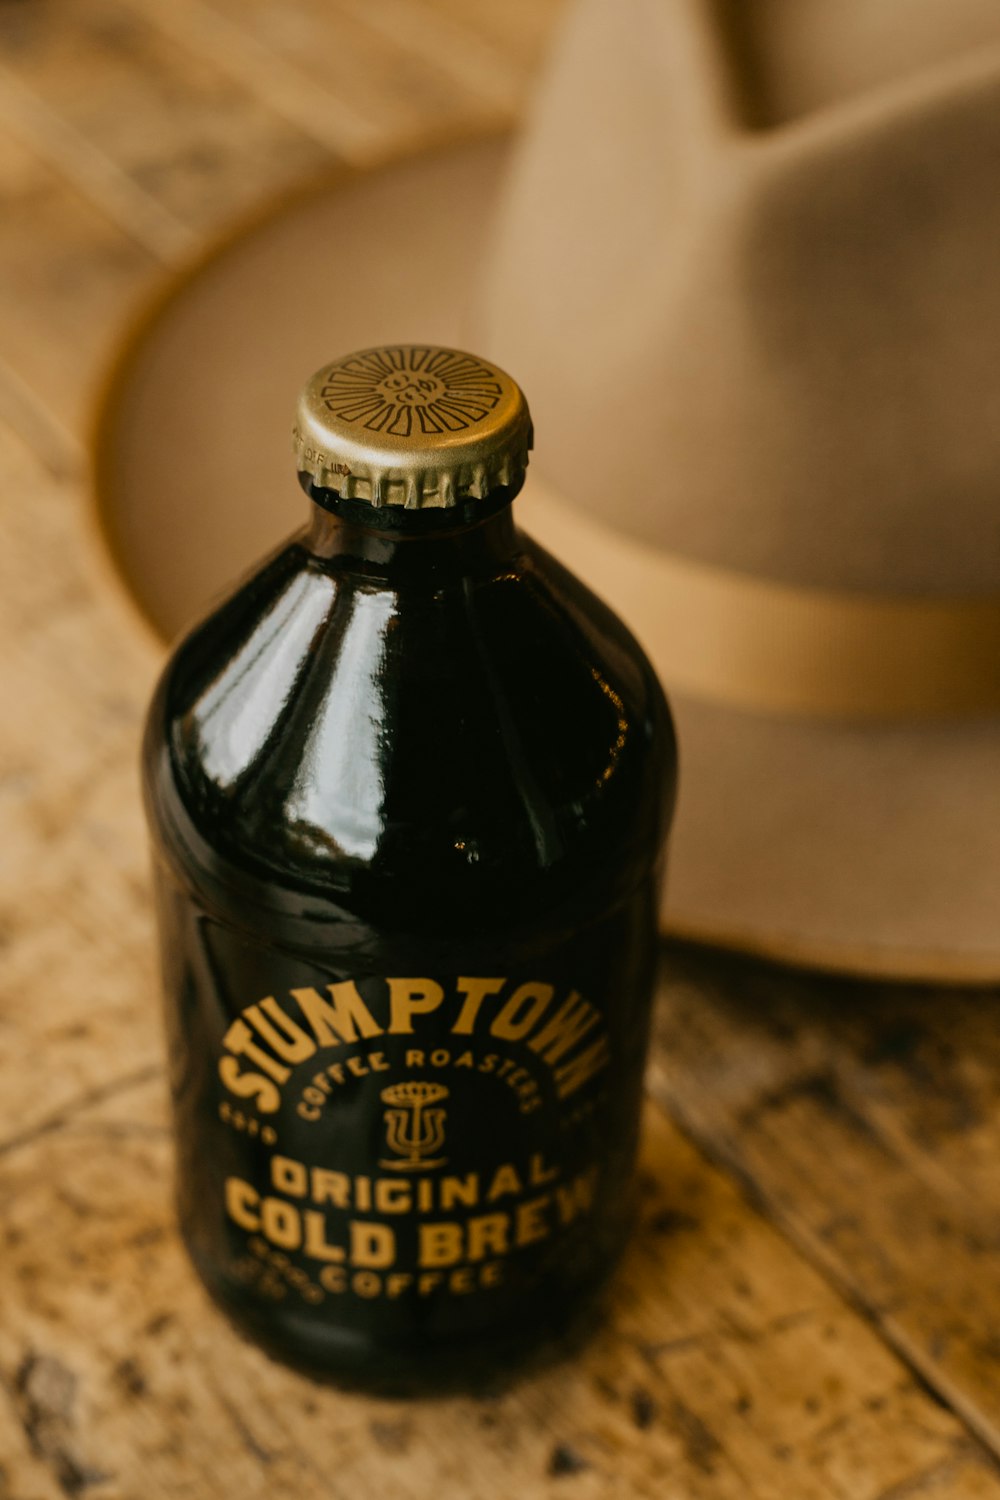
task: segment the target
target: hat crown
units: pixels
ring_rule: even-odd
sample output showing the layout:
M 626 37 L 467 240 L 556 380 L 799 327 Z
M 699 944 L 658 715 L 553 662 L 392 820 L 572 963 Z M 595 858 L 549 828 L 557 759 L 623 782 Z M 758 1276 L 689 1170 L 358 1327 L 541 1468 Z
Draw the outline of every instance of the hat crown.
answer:
M 800 586 L 919 596 L 965 596 L 1000 592 L 1000 364 L 992 331 L 1000 317 L 995 247 L 1000 241 L 1000 197 L 995 190 L 1000 48 L 967 46 L 1000 34 L 1000 13 L 977 0 L 961 0 L 948 23 L 953 55 L 941 60 L 942 7 L 923 2 L 889 11 L 876 1 L 826 8 L 820 38 L 834 62 L 827 74 L 786 55 L 776 75 L 775 31 L 760 27 L 749 39 L 721 31 L 705 0 L 582 0 L 556 52 L 501 208 L 480 309 L 480 344 L 523 378 L 540 430 L 537 467 L 579 506 L 645 542 L 704 563 Z M 907 76 L 891 78 L 894 48 L 904 32 Z M 881 27 L 881 70 L 870 42 L 874 17 Z M 773 3 L 761 12 L 787 19 L 795 7 Z

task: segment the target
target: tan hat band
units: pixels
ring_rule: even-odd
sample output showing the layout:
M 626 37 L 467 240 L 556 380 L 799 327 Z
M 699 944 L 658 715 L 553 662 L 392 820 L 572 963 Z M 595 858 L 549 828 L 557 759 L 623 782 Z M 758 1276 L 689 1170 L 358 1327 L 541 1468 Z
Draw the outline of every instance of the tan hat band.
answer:
M 944 600 L 893 598 L 790 586 L 702 564 L 643 545 L 565 504 L 533 478 L 526 492 L 522 513 L 526 528 L 624 612 L 671 690 L 745 710 L 825 718 L 903 720 L 969 717 L 1000 713 L 1000 599 Z

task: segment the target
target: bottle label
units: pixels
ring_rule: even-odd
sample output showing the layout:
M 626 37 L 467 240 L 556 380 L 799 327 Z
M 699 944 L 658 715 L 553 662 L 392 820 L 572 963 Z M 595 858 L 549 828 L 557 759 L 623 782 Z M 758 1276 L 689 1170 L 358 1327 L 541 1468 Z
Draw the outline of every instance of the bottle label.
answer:
M 653 881 L 570 931 L 464 943 L 414 939 L 385 947 L 349 930 L 343 944 L 366 948 L 370 965 L 351 970 L 339 955 L 287 948 L 269 931 L 238 928 L 208 912 L 161 867 L 158 881 L 181 1224 L 195 1263 L 220 1300 L 283 1348 L 451 1346 L 554 1326 L 607 1271 L 627 1230 L 656 954 Z
M 499 1287 L 590 1218 L 600 1202 L 602 1164 L 595 1127 L 613 1049 L 602 1011 L 581 991 L 542 979 L 468 974 L 451 980 L 424 976 L 368 977 L 301 986 L 251 1000 L 225 1030 L 217 1063 L 219 1123 L 251 1149 L 220 1181 L 228 1230 L 245 1242 L 232 1267 L 241 1278 L 271 1296 L 295 1295 L 312 1305 L 334 1298 L 373 1300 L 471 1294 Z

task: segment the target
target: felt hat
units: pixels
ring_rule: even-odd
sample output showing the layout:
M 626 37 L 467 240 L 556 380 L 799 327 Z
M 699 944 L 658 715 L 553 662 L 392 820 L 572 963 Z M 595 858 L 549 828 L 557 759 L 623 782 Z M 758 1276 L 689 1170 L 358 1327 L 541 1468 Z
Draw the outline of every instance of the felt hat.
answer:
M 777 957 L 863 973 L 976 982 L 1000 980 L 1000 274 L 1000 17 L 993 0 L 761 0 L 753 6 L 681 0 L 583 0 L 571 11 L 521 138 L 463 140 L 361 172 L 342 172 L 270 207 L 174 282 L 129 338 L 101 400 L 96 488 L 103 535 L 134 599 L 167 637 L 302 517 L 287 457 L 290 413 L 301 377 L 335 354 L 385 341 L 432 341 L 470 348 L 510 370 L 528 392 L 538 440 L 519 519 L 623 614 L 649 649 L 674 703 L 682 748 L 682 788 L 663 920 L 672 931 Z

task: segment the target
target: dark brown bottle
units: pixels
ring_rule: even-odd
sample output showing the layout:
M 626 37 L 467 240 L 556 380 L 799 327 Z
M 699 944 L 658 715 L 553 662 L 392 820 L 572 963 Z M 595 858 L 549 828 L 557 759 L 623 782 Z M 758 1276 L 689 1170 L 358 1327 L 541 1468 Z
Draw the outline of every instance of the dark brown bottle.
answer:
M 620 620 L 513 524 L 510 504 L 522 482 L 532 430 L 522 393 L 502 371 L 460 351 L 406 346 L 365 351 L 325 367 L 304 389 L 295 436 L 301 482 L 314 503 L 312 521 L 177 646 L 149 713 L 144 755 L 146 801 L 153 842 L 175 1119 L 180 1223 L 199 1275 L 235 1324 L 276 1355 L 319 1374 L 389 1392 L 478 1383 L 563 1334 L 608 1273 L 627 1230 L 655 964 L 658 887 L 677 770 L 670 714 L 650 663 Z

